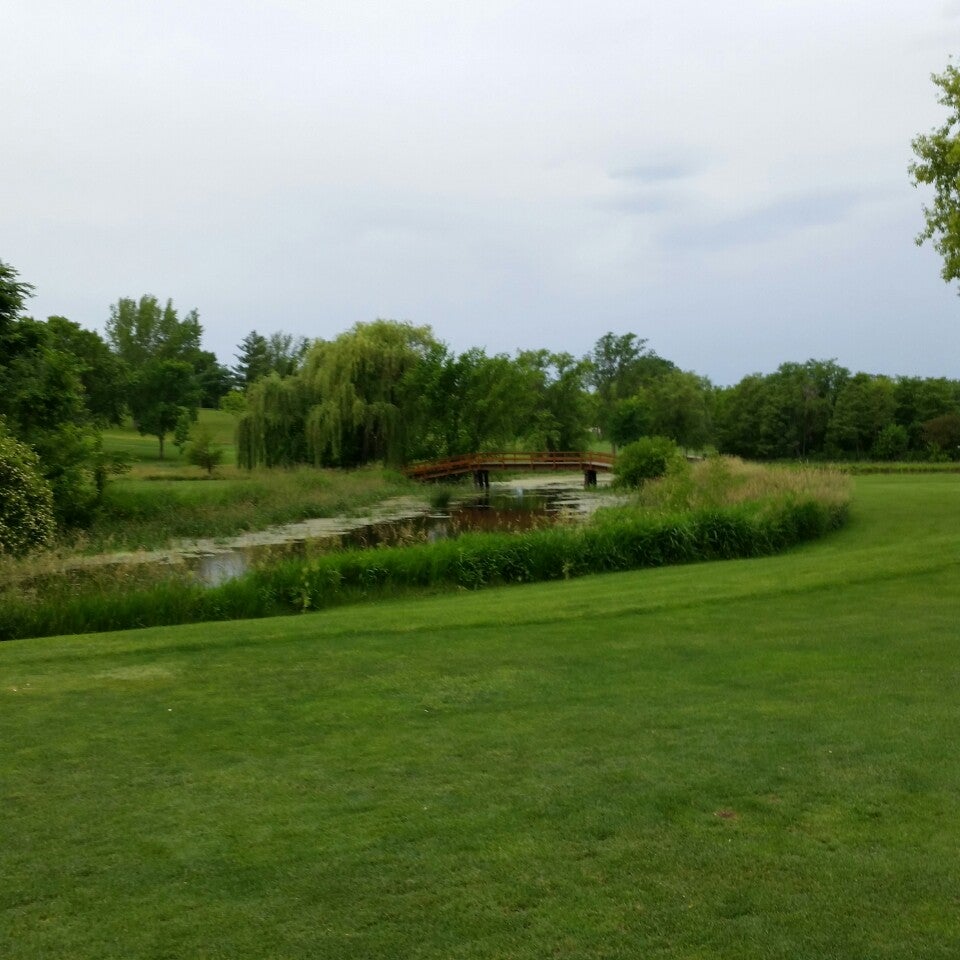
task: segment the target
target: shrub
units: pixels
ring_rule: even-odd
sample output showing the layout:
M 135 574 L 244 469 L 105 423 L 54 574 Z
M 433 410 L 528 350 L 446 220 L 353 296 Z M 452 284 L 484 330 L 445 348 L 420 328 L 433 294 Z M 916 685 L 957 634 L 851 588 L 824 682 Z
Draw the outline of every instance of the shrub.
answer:
M 208 475 L 212 475 L 214 469 L 223 461 L 223 448 L 215 444 L 211 432 L 203 425 L 194 430 L 192 440 L 187 449 L 188 462 L 207 470 Z
M 614 471 L 617 485 L 632 488 L 639 488 L 648 480 L 656 479 L 666 475 L 671 465 L 681 460 L 681 455 L 674 441 L 662 436 L 651 436 L 642 438 L 624 447 L 619 454 L 614 467 Z
M 42 476 L 37 456 L 30 448 L 11 437 L 0 422 L 0 553 L 21 554 L 33 547 L 46 545 L 53 537 L 55 530 L 52 490 L 49 484 Z

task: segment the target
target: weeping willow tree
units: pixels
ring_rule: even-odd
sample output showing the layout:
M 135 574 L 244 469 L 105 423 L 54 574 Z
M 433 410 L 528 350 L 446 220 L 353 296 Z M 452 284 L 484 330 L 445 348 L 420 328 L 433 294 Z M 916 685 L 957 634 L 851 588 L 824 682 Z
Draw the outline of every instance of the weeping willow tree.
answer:
M 306 441 L 309 455 L 314 463 L 331 463 L 346 466 L 377 460 L 393 465 L 403 463 L 423 421 L 422 399 L 414 388 L 416 371 L 433 352 L 436 342 L 429 327 L 416 327 L 410 324 L 378 320 L 370 323 L 359 323 L 333 341 L 317 343 L 306 358 L 302 374 L 314 401 L 306 420 Z
M 319 466 L 351 466 L 379 460 L 392 465 L 403 463 L 425 420 L 424 400 L 417 388 L 417 369 L 439 350 L 430 328 L 384 320 L 358 324 L 332 341 L 316 341 L 298 370 L 290 377 L 270 376 L 251 386 L 247 406 L 238 425 L 238 461 L 245 467 L 311 462 Z
M 289 466 L 307 460 L 304 426 L 310 402 L 303 383 L 295 376 L 281 378 L 276 372 L 255 382 L 248 390 L 245 409 L 239 419 L 237 429 L 237 455 L 239 465 L 251 470 L 254 466 Z

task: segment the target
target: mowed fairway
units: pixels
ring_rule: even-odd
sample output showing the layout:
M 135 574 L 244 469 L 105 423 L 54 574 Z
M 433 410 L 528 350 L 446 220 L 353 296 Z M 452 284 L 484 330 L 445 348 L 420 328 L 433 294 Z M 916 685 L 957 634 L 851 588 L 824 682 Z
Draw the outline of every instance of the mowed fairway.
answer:
M 0 644 L 0 958 L 16 958 L 939 958 L 960 954 L 960 476 L 883 476 L 857 479 L 852 523 L 839 534 L 781 557 L 656 570 L 346 609 L 300 617 Z

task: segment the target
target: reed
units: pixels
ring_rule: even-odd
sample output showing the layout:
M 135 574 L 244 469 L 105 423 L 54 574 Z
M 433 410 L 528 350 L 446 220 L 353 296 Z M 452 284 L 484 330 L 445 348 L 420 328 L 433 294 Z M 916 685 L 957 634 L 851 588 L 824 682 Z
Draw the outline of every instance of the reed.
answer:
M 733 461 L 704 464 L 687 476 L 670 477 L 633 504 L 598 511 L 586 526 L 565 525 L 516 533 L 471 533 L 452 540 L 364 550 L 354 549 L 277 562 L 213 589 L 203 589 L 178 575 L 157 584 L 102 583 L 95 589 L 23 592 L 0 606 L 0 639 L 227 619 L 243 619 L 312 610 L 412 592 L 457 589 L 475 590 L 493 585 L 548 581 L 637 568 L 771 554 L 836 529 L 846 520 L 850 490 L 847 478 L 826 472 L 762 468 Z
M 369 467 L 348 471 L 304 467 L 287 470 L 265 469 L 250 471 L 226 470 L 225 475 L 210 479 L 198 475 L 155 479 L 122 479 L 108 486 L 96 523 L 76 542 L 75 548 L 90 551 L 129 549 L 154 549 L 180 539 L 223 537 L 311 518 L 351 514 L 387 498 L 412 492 L 413 484 L 395 472 Z

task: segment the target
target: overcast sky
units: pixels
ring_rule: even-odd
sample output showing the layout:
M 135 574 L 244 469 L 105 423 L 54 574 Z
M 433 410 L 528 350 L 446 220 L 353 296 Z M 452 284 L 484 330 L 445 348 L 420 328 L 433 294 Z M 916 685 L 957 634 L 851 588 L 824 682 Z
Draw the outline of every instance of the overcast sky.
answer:
M 456 351 L 479 345 L 493 352 L 542 347 L 584 354 L 605 331 L 637 333 L 662 355 L 723 385 L 790 360 L 835 358 L 856 371 L 960 377 L 960 298 L 940 278 L 937 254 L 915 246 L 925 194 L 909 185 L 910 140 L 946 117 L 930 79 L 960 47 L 960 3 L 947 0 L 672 0 L 526 0 L 156 0 L 6 0 L 0 74 L 0 257 L 36 286 L 32 315 L 59 314 L 101 331 L 111 303 L 148 292 L 200 313 L 206 347 L 232 365 L 239 340 L 252 329 L 330 338 L 359 321 L 385 317 L 427 324 Z

